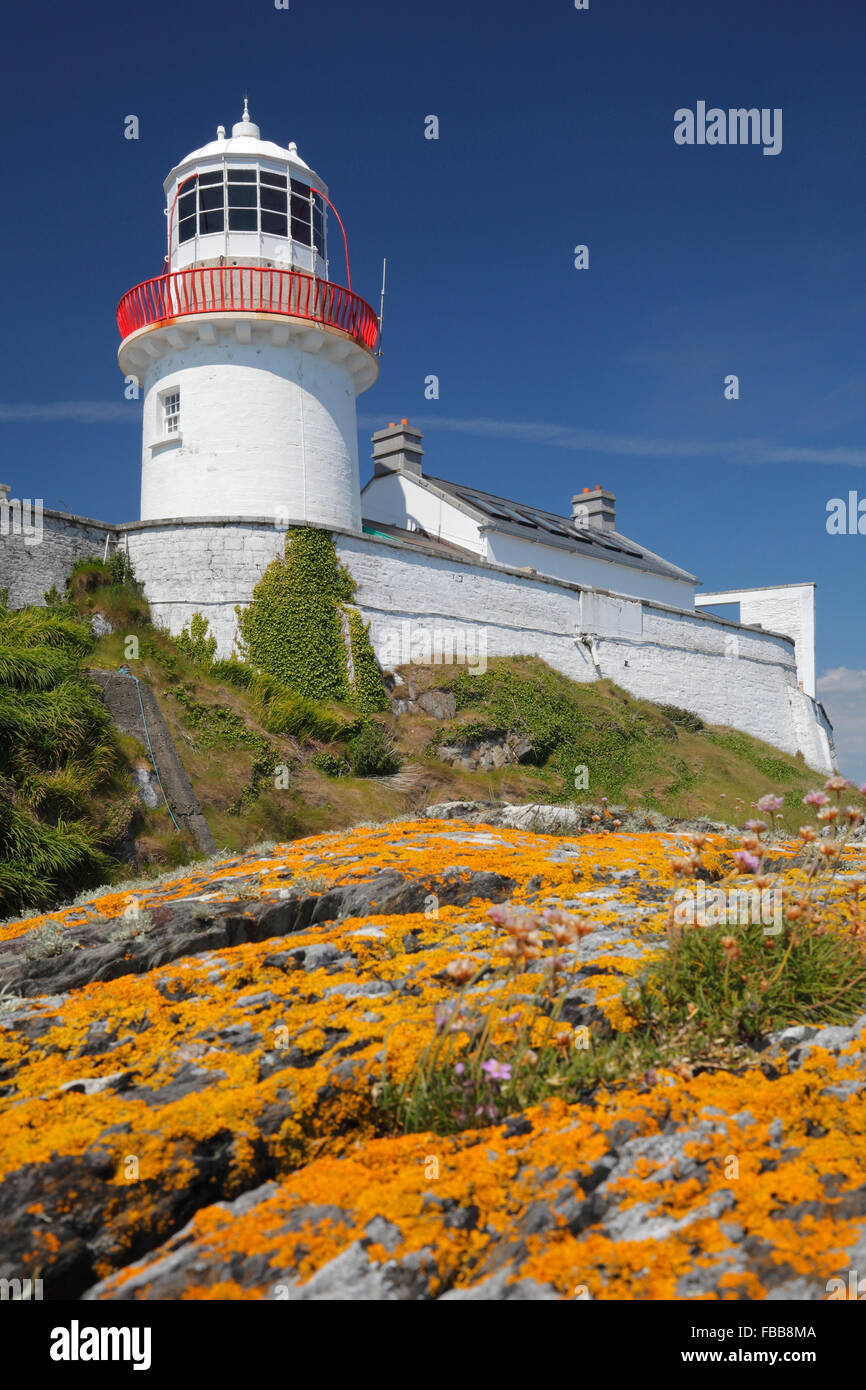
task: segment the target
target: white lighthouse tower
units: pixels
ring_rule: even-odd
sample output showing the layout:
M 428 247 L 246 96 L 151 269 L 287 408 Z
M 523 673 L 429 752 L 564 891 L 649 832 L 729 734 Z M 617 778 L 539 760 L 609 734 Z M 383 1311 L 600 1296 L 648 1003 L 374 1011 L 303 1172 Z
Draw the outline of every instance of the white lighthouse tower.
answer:
M 250 120 L 245 101 L 242 121 L 181 161 L 165 180 L 168 255 L 162 274 L 129 290 L 118 306 L 120 370 L 137 380 L 143 397 L 141 520 L 269 516 L 357 531 L 361 528 L 355 398 L 378 377 L 376 314 L 367 303 L 329 278 L 328 230 L 330 203 L 326 184 L 300 157 L 293 142 L 286 148 L 261 139 L 259 127 Z

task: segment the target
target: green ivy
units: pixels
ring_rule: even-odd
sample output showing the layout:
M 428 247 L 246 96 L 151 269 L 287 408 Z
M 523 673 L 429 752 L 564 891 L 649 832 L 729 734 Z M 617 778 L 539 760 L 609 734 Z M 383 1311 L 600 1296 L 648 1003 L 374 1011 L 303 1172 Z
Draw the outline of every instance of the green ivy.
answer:
M 388 704 L 367 629 L 357 611 L 349 607 L 357 586 L 346 568 L 339 562 L 332 537 L 326 531 L 300 526 L 287 532 L 284 554 L 271 563 L 255 587 L 248 608 L 238 608 L 238 648 L 253 669 L 308 699 L 354 703 L 363 714 L 387 709 Z M 353 689 L 349 676 L 343 624 L 347 625 L 355 679 Z
M 349 608 L 347 612 L 355 682 L 354 702 L 361 713 L 368 714 L 389 710 L 390 702 L 383 686 L 378 663 L 369 636 L 369 624 L 365 624 L 357 609 Z
M 196 611 L 176 639 L 177 645 L 182 652 L 198 665 L 207 668 L 212 667 L 217 645 L 216 635 L 209 635 L 209 621 L 200 613 Z

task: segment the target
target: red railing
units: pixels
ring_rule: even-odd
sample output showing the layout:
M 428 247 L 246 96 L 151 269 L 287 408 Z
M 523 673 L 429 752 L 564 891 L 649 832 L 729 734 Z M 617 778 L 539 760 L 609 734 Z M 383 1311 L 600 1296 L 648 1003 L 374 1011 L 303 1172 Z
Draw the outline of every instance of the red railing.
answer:
M 367 349 L 374 352 L 378 336 L 378 321 L 374 310 L 353 291 L 301 272 L 250 266 L 192 268 L 163 275 L 144 282 L 128 292 L 117 305 L 117 321 L 122 339 L 145 326 L 153 326 L 189 315 L 231 311 L 251 311 L 275 314 L 312 321 L 342 330 Z

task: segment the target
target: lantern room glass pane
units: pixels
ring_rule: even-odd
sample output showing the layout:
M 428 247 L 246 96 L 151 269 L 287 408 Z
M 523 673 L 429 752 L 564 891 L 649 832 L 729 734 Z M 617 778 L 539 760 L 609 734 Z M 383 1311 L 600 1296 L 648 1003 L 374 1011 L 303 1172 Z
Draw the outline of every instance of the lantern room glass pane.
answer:
M 224 231 L 224 211 L 220 206 L 219 210 L 203 212 L 200 215 L 200 234 L 204 235 Z
M 237 231 L 257 231 L 258 210 L 254 206 L 250 208 L 229 208 L 229 229 Z
M 194 238 L 196 231 L 195 216 L 192 216 L 179 222 L 179 242 L 183 243 Z
M 311 229 L 309 223 L 292 216 L 292 239 L 307 246 L 311 245 Z
M 223 174 L 221 170 L 203 173 L 198 176 L 199 185 L 208 185 L 219 184 L 223 182 Z
M 263 210 L 261 216 L 261 231 L 268 234 L 286 238 L 288 233 L 287 220 L 287 214 Z
M 257 204 L 257 191 L 255 186 L 228 184 L 228 202 L 230 208 L 255 208 Z
M 260 183 L 269 185 L 286 190 L 287 186 L 287 177 L 283 174 L 274 173 L 263 168 L 260 172 Z
M 261 191 L 261 206 L 263 210 L 268 209 L 274 211 L 281 212 L 285 217 L 286 211 L 286 191 L 266 186 L 262 186 Z
M 230 183 L 256 183 L 257 179 L 257 169 L 230 168 L 228 170 L 228 179 Z
M 222 209 L 224 204 L 224 191 L 222 185 L 217 185 L 199 189 L 199 206 L 201 210 L 205 210 Z

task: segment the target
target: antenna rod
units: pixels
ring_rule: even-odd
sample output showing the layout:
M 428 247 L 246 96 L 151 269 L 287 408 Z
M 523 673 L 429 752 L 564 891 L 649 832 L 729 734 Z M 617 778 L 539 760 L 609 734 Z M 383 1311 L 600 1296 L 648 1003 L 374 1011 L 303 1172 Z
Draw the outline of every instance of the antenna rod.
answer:
M 380 310 L 378 318 L 379 330 L 379 342 L 377 352 L 378 357 L 382 355 L 382 346 L 381 348 L 384 307 L 386 280 L 386 271 L 387 259 L 383 257 L 383 268 L 382 283 L 380 301 Z

